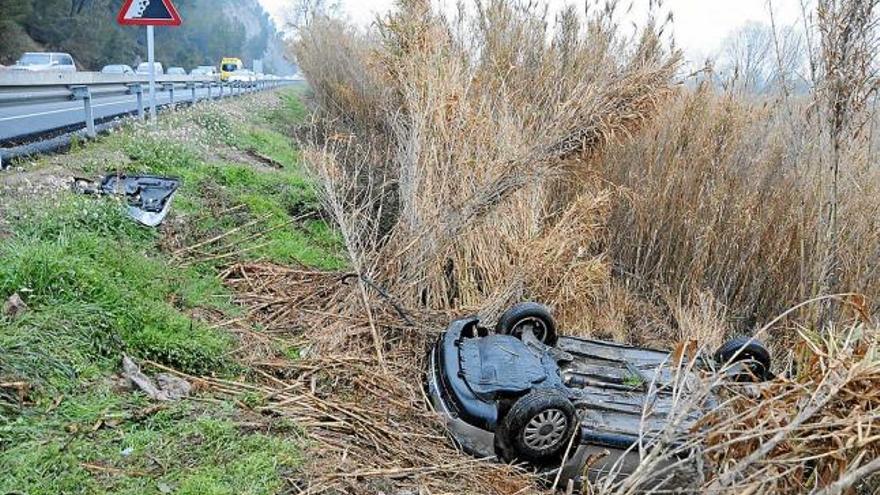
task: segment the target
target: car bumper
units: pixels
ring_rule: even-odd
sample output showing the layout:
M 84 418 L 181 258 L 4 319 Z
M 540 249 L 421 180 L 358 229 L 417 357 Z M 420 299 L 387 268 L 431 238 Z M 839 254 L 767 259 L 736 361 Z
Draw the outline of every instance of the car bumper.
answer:
M 442 370 L 438 364 L 439 343 L 432 350 L 429 356 L 427 379 L 427 389 L 433 408 L 443 419 L 447 429 L 455 442 L 462 450 L 471 455 L 483 458 L 495 457 L 494 442 L 494 433 L 472 425 L 458 417 L 458 413 L 454 412 L 455 408 L 442 391 L 440 374 Z

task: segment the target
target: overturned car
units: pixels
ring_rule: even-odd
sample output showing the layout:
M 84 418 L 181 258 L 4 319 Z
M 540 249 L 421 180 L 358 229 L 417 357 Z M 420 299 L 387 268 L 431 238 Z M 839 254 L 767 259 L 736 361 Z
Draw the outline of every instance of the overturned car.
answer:
M 770 354 L 760 343 L 747 337 L 730 340 L 711 357 L 697 356 L 685 372 L 673 365 L 672 353 L 580 338 L 559 336 L 549 309 L 537 303 L 521 303 L 503 314 L 492 333 L 476 317 L 453 321 L 429 352 L 426 386 L 434 409 L 442 415 L 452 438 L 466 452 L 475 456 L 525 464 L 535 469 L 549 483 L 580 485 L 583 473 L 594 480 L 606 477 L 620 478 L 632 473 L 639 465 L 644 447 L 670 426 L 677 393 L 674 389 L 703 372 L 726 375 L 727 381 L 761 380 L 770 376 Z M 711 392 L 698 406 L 675 421 L 674 430 L 683 438 L 718 401 Z

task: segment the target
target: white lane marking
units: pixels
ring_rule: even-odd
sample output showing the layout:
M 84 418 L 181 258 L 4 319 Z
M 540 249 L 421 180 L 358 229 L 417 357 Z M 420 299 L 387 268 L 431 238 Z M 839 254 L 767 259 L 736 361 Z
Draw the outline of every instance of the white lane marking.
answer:
M 43 116 L 74 111 L 82 111 L 81 107 L 74 107 L 72 108 L 62 109 L 49 111 L 30 114 L 11 116 L 13 117 L 0 118 L 0 122 L 19 119 Z M 135 100 L 122 99 L 114 102 L 99 104 L 93 104 L 92 107 L 97 108 L 134 102 Z M 187 98 L 181 101 L 188 101 Z
M 71 108 L 55 110 L 37 113 L 13 116 L 12 117 L 0 118 L 0 122 L 26 118 L 37 117 L 54 114 L 63 113 L 74 111 L 82 111 L 82 108 L 76 107 L 75 108 Z M 93 104 L 92 107 L 97 108 L 108 106 L 124 104 L 130 102 L 124 100 L 110 103 L 98 104 Z

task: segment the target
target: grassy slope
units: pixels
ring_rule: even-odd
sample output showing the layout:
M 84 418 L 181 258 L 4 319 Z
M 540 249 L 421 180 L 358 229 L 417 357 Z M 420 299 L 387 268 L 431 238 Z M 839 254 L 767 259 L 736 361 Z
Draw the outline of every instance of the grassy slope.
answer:
M 258 96 L 261 105 L 245 100 L 223 107 L 205 106 L 166 116 L 159 130 L 136 125 L 56 158 L 26 166 L 29 170 L 61 163 L 70 174 L 103 174 L 110 163 L 125 170 L 177 176 L 184 180 L 172 214 L 160 232 L 136 226 L 115 201 L 76 196 L 65 191 L 37 200 L 27 195 L 2 197 L 12 235 L 0 241 L 0 299 L 19 291 L 32 309 L 16 321 L 0 318 L 0 381 L 26 381 L 34 387 L 26 405 L 0 394 L 0 493 L 111 493 L 254 494 L 275 492 L 298 465 L 297 430 L 291 425 L 258 417 L 243 405 L 205 396 L 156 409 L 144 396 L 122 387 L 116 377 L 122 353 L 157 361 L 190 373 L 235 377 L 248 371 L 227 357 L 235 347 L 235 339 L 194 315 L 212 315 L 215 321 L 236 317 L 239 311 L 216 276 L 219 267 L 236 259 L 264 259 L 281 263 L 298 262 L 323 268 L 340 268 L 337 236 L 316 216 L 291 224 L 292 219 L 317 210 L 314 193 L 299 168 L 297 152 L 281 132 L 305 114 L 296 93 L 282 97 Z M 258 219 L 262 222 L 225 240 L 226 252 L 212 244 L 183 261 L 171 259 L 169 245 L 190 245 Z M 241 159 L 249 149 L 278 162 L 282 168 L 262 167 Z M 256 424 L 269 435 L 242 426 Z

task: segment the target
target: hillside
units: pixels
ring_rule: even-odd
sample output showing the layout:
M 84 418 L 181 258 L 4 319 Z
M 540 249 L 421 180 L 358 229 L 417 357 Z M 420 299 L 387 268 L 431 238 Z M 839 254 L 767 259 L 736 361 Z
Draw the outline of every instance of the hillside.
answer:
M 0 63 L 10 65 L 26 50 L 64 51 L 72 54 L 82 70 L 99 70 L 104 65 L 114 63 L 136 64 L 145 57 L 145 29 L 119 26 L 114 21 L 121 2 L 114 0 L 0 0 Z M 257 0 L 179 0 L 175 3 L 185 21 L 181 28 L 157 28 L 157 59 L 167 66 L 180 66 L 189 68 L 199 65 L 215 64 L 224 56 L 236 55 L 244 59 L 249 66 L 254 59 L 262 58 L 277 37 L 275 29 L 267 14 Z

